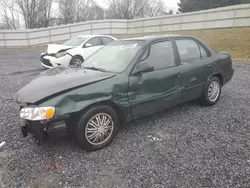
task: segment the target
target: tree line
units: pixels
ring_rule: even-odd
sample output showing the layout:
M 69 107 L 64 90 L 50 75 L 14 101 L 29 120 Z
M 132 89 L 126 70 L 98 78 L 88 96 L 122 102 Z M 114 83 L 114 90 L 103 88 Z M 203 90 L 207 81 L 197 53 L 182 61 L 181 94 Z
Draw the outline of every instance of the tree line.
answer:
M 173 11 L 168 11 L 164 0 L 103 0 L 108 6 L 107 10 L 101 7 L 93 0 L 0 0 L 1 19 L 5 29 L 19 29 L 21 24 L 25 23 L 25 28 L 29 29 L 45 27 L 56 25 L 66 24 L 80 22 L 88 20 L 111 19 L 130 19 L 160 16 L 169 14 L 173 14 Z M 250 0 L 180 0 L 178 13 L 190 12 L 194 11 L 203 10 L 225 6 L 246 3 L 250 3 Z M 53 12 L 52 7 L 56 5 L 56 12 Z
M 0 0 L 0 10 L 2 10 L 2 22 L 6 29 L 19 29 L 22 22 L 24 22 L 25 28 L 30 29 L 36 28 L 47 27 L 53 25 L 57 25 L 80 22 L 88 20 L 109 19 L 130 19 L 146 17 L 150 17 L 164 15 L 172 13 L 170 10 L 170 12 L 166 11 L 165 3 L 161 0 L 106 0 L 107 5 L 109 5 L 107 9 L 101 7 L 93 0 Z M 52 6 L 56 6 L 57 11 L 53 13 Z
M 223 7 L 228 6 L 240 4 L 243 4 L 250 3 L 250 0 L 180 0 L 180 3 L 178 3 L 179 8 L 178 11 L 182 13 L 189 12 L 204 10 L 215 8 Z

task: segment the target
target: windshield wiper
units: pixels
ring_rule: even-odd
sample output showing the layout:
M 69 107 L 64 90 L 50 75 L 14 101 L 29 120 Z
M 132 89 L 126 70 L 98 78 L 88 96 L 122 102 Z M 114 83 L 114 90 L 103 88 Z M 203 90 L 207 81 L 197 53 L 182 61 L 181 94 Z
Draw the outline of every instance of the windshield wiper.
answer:
M 84 67 L 82 68 L 93 70 L 104 72 L 108 72 L 106 70 L 102 68 L 92 67 Z

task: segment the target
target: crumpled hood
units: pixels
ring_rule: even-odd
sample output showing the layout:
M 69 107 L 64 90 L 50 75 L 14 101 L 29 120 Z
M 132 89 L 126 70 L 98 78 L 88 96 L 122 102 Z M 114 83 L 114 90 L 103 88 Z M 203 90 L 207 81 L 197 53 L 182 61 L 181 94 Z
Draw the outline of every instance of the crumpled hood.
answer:
M 80 68 L 60 67 L 55 68 L 51 69 L 41 73 L 37 78 L 33 80 L 17 92 L 14 100 L 18 103 L 29 103 L 33 104 L 43 99 L 60 92 L 75 88 L 75 87 L 82 86 L 96 82 L 113 77 L 116 74 L 111 73 L 89 70 Z
M 76 47 L 72 46 L 61 45 L 55 44 L 49 44 L 47 49 L 47 53 L 50 54 L 55 54 L 62 50 L 66 50 L 71 49 Z

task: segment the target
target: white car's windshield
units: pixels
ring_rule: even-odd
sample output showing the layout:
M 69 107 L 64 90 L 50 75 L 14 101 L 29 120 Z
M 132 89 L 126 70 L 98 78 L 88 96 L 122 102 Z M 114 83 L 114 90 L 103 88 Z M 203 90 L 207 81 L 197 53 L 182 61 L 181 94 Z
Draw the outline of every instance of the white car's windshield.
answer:
M 88 39 L 88 37 L 75 37 L 77 38 L 73 38 L 63 43 L 63 45 L 68 46 L 79 46 L 80 45 Z
M 115 41 L 105 46 L 94 54 L 84 62 L 84 68 L 88 68 L 104 70 L 112 72 L 121 72 L 125 70 L 137 53 L 141 48 L 144 42 L 142 41 Z

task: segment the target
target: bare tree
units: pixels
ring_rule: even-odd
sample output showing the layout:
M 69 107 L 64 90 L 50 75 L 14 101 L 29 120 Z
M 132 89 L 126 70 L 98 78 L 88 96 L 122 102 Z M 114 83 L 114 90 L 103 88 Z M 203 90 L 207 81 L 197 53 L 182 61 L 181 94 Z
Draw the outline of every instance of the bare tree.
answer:
M 16 3 L 19 9 L 20 9 L 19 13 L 23 16 L 26 28 L 33 29 L 31 28 L 47 27 L 49 26 L 49 22 L 50 22 L 52 0 L 16 0 Z
M 110 0 L 110 4 L 108 10 L 108 16 L 109 18 L 122 19 L 131 19 L 141 17 L 143 17 L 144 11 L 146 6 L 147 0 Z
M 52 20 L 51 13 L 51 9 L 53 0 L 41 0 L 40 4 L 39 2 L 38 10 L 39 14 L 38 12 L 36 23 L 36 27 L 46 27 L 50 26 L 51 20 Z
M 150 0 L 146 3 L 148 3 L 148 7 L 146 9 L 144 13 L 144 17 L 152 17 L 164 15 L 169 13 L 167 11 L 166 13 L 166 8 L 164 2 L 161 0 Z
M 81 4 L 80 5 L 78 8 L 79 10 L 77 12 L 78 18 L 80 18 L 79 21 L 94 20 L 104 19 L 104 9 L 99 6 L 94 0 L 79 0 Z
M 59 18 L 60 16 L 61 21 L 63 24 L 72 23 L 74 22 L 74 18 L 76 13 L 76 0 L 59 0 L 59 9 L 60 13 Z
M 94 1 L 90 0 L 76 0 L 76 9 L 75 22 L 85 21 L 90 18 L 91 13 L 90 8 L 95 4 Z
M 109 18 L 120 19 L 130 19 L 146 17 L 150 17 L 155 16 L 164 15 L 165 11 L 165 6 L 162 0 L 110 0 L 108 11 L 108 16 Z
M 90 8 L 90 14 L 91 12 L 89 19 L 96 20 L 100 20 L 105 19 L 105 10 L 101 7 L 96 4 L 94 5 Z
M 59 17 L 61 21 L 61 23 L 65 24 L 69 23 L 85 21 L 87 20 L 102 19 L 104 16 L 104 10 L 100 7 L 98 6 L 94 0 L 59 0 L 59 7 L 60 15 Z
M 18 29 L 20 28 L 19 15 L 19 14 L 15 8 L 15 5 L 13 1 L 3 0 L 1 0 L 0 3 L 0 7 L 2 11 L 2 19 L 4 26 L 4 28 L 9 29 Z

